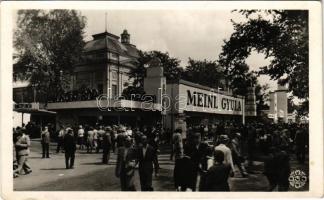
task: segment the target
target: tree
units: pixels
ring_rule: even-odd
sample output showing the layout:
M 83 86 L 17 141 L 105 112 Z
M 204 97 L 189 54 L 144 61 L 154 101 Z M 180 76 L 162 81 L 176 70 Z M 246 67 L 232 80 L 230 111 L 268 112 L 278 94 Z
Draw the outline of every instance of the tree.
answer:
M 15 63 L 14 66 L 14 79 L 28 80 L 33 87 L 37 87 L 38 95 L 38 100 L 46 103 L 51 97 L 55 96 L 65 89 L 70 79 L 69 76 L 64 76 L 73 72 L 73 66 L 80 60 L 84 44 L 83 37 L 84 30 L 86 23 L 86 19 L 74 10 L 18 10 L 17 28 L 14 35 L 14 46 L 16 52 L 14 56 Z
M 144 78 L 146 74 L 146 65 L 155 57 L 160 59 L 164 71 L 164 75 L 168 81 L 180 79 L 183 69 L 179 67 L 180 61 L 179 59 L 172 57 L 170 57 L 168 53 L 163 53 L 159 51 L 154 51 L 144 52 L 140 51 L 139 63 L 137 67 L 131 71 L 130 76 L 130 78 L 134 80 L 133 85 L 133 86 L 138 87 L 144 87 Z
M 257 112 L 258 116 L 260 116 L 261 110 L 267 110 L 269 109 L 269 105 L 266 103 L 269 99 L 269 94 L 268 89 L 269 91 L 269 85 L 267 84 L 263 85 L 257 84 L 255 87 L 256 102 L 257 108 Z
M 266 66 L 259 66 L 262 68 L 258 72 L 259 75 L 269 75 L 272 80 L 278 80 L 284 84 L 288 83 L 289 90 L 295 96 L 304 100 L 303 107 L 304 109 L 303 113 L 308 113 L 308 96 L 309 98 L 308 76 L 309 62 L 308 57 L 309 53 L 308 38 L 308 11 L 304 10 L 240 10 L 239 13 L 246 17 L 247 21 L 239 23 L 233 22 L 234 31 L 228 41 L 227 39 L 222 48 L 222 52 L 219 57 L 219 61 L 231 74 L 236 67 L 235 66 L 245 64 L 245 59 L 250 55 L 252 51 L 256 51 L 265 55 L 266 59 L 270 59 L 270 64 Z
M 217 61 L 209 61 L 203 60 L 205 61 L 194 60 L 190 58 L 189 59 L 188 64 L 183 73 L 182 76 L 183 79 L 203 85 L 208 86 L 213 88 L 217 88 L 219 87 L 224 88 L 225 80 L 225 78 L 223 70 L 216 62 Z

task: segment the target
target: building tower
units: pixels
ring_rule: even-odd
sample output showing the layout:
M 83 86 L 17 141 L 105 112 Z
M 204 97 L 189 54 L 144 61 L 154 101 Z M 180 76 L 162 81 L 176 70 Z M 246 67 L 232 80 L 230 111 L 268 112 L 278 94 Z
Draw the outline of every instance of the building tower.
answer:
M 256 104 L 255 87 L 251 86 L 253 87 L 248 87 L 248 92 L 247 97 L 245 101 L 245 116 L 250 117 L 257 116 Z
M 273 118 L 275 123 L 282 122 L 288 123 L 288 118 L 287 92 L 287 88 L 283 85 L 278 84 L 278 89 L 273 92 L 270 92 L 270 114 L 271 118 Z
M 126 44 L 130 44 L 130 35 L 127 31 L 126 28 L 121 35 L 121 43 Z

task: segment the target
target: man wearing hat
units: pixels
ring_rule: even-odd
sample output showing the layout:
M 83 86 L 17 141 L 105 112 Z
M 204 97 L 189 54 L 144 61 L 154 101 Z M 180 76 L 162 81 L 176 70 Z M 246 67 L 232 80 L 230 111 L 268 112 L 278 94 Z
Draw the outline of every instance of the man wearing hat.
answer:
M 232 157 L 232 153 L 230 149 L 227 145 L 229 141 L 229 137 L 226 135 L 220 135 L 219 141 L 220 143 L 219 145 L 215 147 L 215 151 L 218 150 L 223 152 L 224 154 L 224 164 L 226 164 L 230 165 L 232 170 L 232 174 L 230 175 L 234 175 L 235 170 Z
M 26 175 L 27 174 L 31 173 L 32 171 L 28 163 L 28 158 L 30 151 L 29 149 L 30 145 L 31 145 L 29 136 L 22 130 L 21 131 L 17 133 L 17 139 L 15 143 L 16 153 L 17 154 L 18 168 L 13 172 L 16 173 L 22 174 L 22 171 L 24 171 Z
M 137 158 L 139 163 L 139 172 L 141 188 L 142 191 L 153 191 L 152 183 L 153 165 L 154 163 L 155 172 L 157 175 L 158 171 L 158 166 L 156 162 L 156 152 L 154 148 L 150 145 L 149 146 L 147 136 L 143 135 L 142 134 L 141 140 L 141 144 L 142 144 L 140 148 L 138 148 Z
M 109 126 L 108 126 L 105 128 L 105 132 L 102 136 L 102 140 L 103 156 L 103 164 L 108 164 L 110 156 L 110 150 L 112 142 L 111 141 L 111 135 L 110 135 L 112 131 L 112 128 Z
M 136 151 L 132 147 L 132 139 L 129 137 L 125 137 L 124 140 L 124 146 L 120 146 L 118 149 L 116 166 L 115 171 L 115 173 L 116 177 L 120 179 L 121 187 L 121 191 L 136 191 L 134 180 L 135 168 Z
M 58 133 L 58 137 L 57 146 L 56 153 L 60 153 L 58 152 L 62 149 L 60 148 L 63 148 L 63 143 L 65 132 L 63 124 L 62 126 L 61 124 L 60 129 Z
M 117 144 L 117 148 L 123 146 L 124 146 L 124 142 L 126 137 L 126 128 L 122 126 L 119 126 L 118 131 L 117 139 L 116 140 Z
M 184 152 L 186 152 L 186 155 L 190 157 L 192 162 L 193 162 L 194 168 L 195 179 L 192 185 L 196 185 L 197 181 L 198 173 L 207 170 L 207 158 L 208 146 L 205 142 L 201 142 L 201 135 L 198 131 L 200 129 L 196 129 L 188 139 L 184 147 Z M 193 191 L 197 190 L 194 186 Z
M 67 131 L 67 133 L 64 137 L 64 143 L 65 155 L 65 159 L 66 169 L 73 169 L 74 167 L 74 163 L 76 147 L 76 141 L 73 134 L 73 131 L 70 127 Z
M 46 155 L 46 158 L 49 158 L 49 151 L 50 137 L 50 133 L 48 129 L 48 126 L 45 126 L 43 131 L 41 135 L 42 152 L 42 158 L 45 158 Z
M 78 144 L 81 146 L 78 148 L 83 149 L 84 149 L 84 137 L 85 131 L 82 126 L 83 125 L 80 125 L 77 134 L 78 132 Z
M 242 177 L 246 177 L 248 175 L 244 166 L 242 162 L 244 162 L 243 157 L 241 151 L 241 144 L 240 137 L 241 139 L 241 134 L 237 132 L 237 133 L 234 134 L 234 138 L 229 142 L 229 145 L 228 145 L 232 153 L 233 164 L 237 166 L 242 176 Z
M 180 158 L 183 153 L 183 147 L 182 136 L 181 132 L 182 134 L 182 129 L 178 128 L 179 129 L 176 129 L 172 137 L 172 149 L 170 157 L 170 160 L 173 160 L 173 156 L 175 156 L 175 160 L 179 158 Z
M 103 148 L 102 146 L 104 134 L 105 134 L 105 131 L 103 126 L 99 126 L 99 130 L 97 132 L 98 138 L 97 142 L 98 140 L 96 151 L 96 153 L 99 153 L 100 149 Z

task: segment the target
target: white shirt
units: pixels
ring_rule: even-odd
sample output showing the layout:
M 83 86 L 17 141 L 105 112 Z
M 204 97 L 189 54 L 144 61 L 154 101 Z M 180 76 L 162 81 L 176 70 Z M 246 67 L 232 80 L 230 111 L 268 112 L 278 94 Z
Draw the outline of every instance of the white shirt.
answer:
M 230 165 L 234 173 L 234 171 L 235 171 L 233 162 L 232 157 L 231 151 L 227 146 L 223 144 L 220 144 L 214 148 L 216 149 L 214 150 L 218 150 L 223 152 L 224 154 L 224 164 L 226 164 Z
M 62 128 L 59 132 L 58 137 L 63 137 L 65 134 L 64 128 L 63 130 Z
M 132 130 L 130 129 L 129 128 L 126 132 L 126 133 L 128 136 L 132 136 Z
M 78 135 L 79 137 L 83 137 L 84 135 L 84 128 L 83 130 L 82 128 L 78 130 Z
M 144 146 L 143 149 L 143 156 L 144 158 L 147 150 L 147 146 Z

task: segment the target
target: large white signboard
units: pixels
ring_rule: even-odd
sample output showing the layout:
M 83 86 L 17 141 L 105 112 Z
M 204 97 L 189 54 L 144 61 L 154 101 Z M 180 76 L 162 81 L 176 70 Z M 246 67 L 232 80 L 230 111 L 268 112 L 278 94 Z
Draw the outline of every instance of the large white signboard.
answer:
M 242 115 L 242 110 L 244 110 L 243 99 L 230 96 L 227 96 L 222 94 L 218 94 L 217 91 L 210 91 L 203 89 L 193 87 L 181 84 L 179 86 L 179 91 L 178 95 L 174 97 L 175 107 L 178 112 L 181 113 L 184 111 L 197 112 L 202 112 L 220 114 L 238 115 Z

